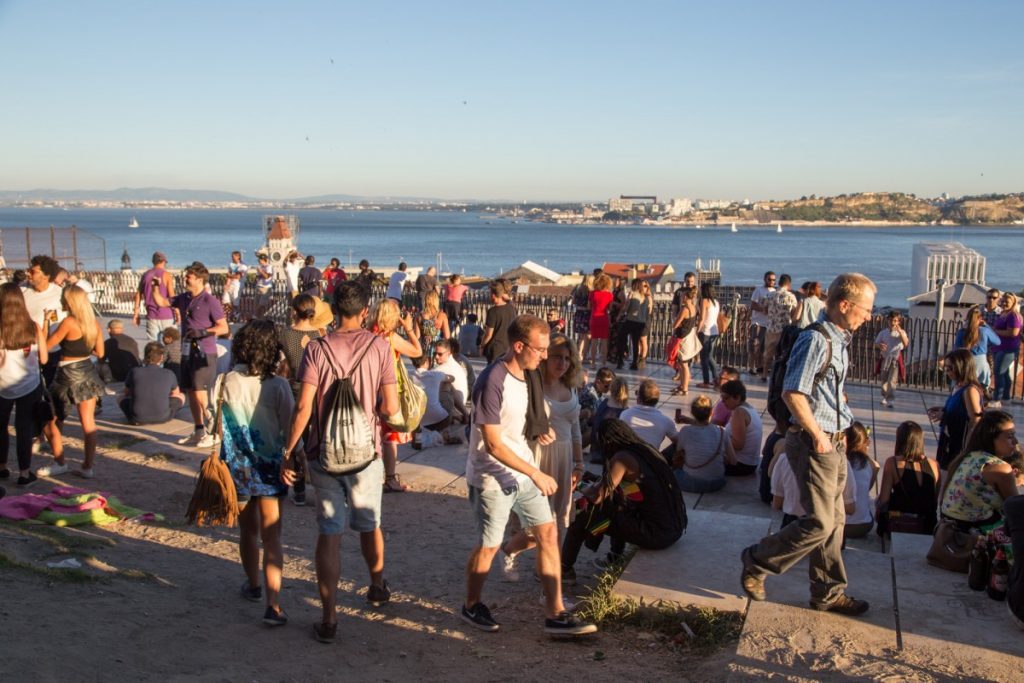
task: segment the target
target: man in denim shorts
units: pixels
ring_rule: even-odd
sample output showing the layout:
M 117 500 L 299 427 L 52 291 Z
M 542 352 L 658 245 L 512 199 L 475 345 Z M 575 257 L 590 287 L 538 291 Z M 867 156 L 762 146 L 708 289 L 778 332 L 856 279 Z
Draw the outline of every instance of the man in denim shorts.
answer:
M 477 524 L 477 541 L 467 563 L 466 578 L 466 598 L 460 618 L 478 629 L 492 633 L 500 628 L 481 598 L 485 580 L 502 541 L 505 528 L 512 511 L 517 515 L 523 528 L 530 532 L 538 546 L 537 569 L 545 595 L 545 632 L 558 636 L 573 636 L 596 632 L 596 626 L 578 621 L 564 609 L 561 593 L 561 567 L 557 533 L 547 497 L 557 491 L 557 482 L 537 468 L 531 444 L 526 434 L 529 394 L 526 373 L 537 370 L 549 347 L 549 328 L 546 322 L 532 315 L 521 315 L 514 320 L 508 330 L 510 349 L 482 371 L 473 388 L 473 418 L 466 472 L 470 501 Z M 544 445 L 553 441 L 553 433 L 549 431 L 537 440 Z
M 317 641 L 332 643 L 336 633 L 336 593 L 340 572 L 340 541 L 345 525 L 359 533 L 362 553 L 370 574 L 367 601 L 377 608 L 390 600 L 390 589 L 383 577 L 384 542 L 380 527 L 383 484 L 379 415 L 393 415 L 400 410 L 394 359 L 388 342 L 361 327 L 368 313 L 369 290 L 353 280 L 339 284 L 334 291 L 332 309 L 341 321 L 338 329 L 324 338 L 307 344 L 297 376 L 302 385 L 292 422 L 282 470 L 282 480 L 289 486 L 294 485 L 301 455 L 308 470 L 308 479 L 316 489 L 318 504 L 317 519 L 319 532 L 316 549 L 316 571 L 323 612 L 321 622 L 313 626 Z M 365 469 L 350 475 L 329 475 L 318 465 L 323 431 L 331 410 L 336 379 L 328 353 L 343 372 L 348 373 L 365 349 L 365 354 L 351 378 L 353 387 L 374 434 L 377 458 Z M 302 453 L 296 454 L 295 449 L 307 424 L 309 431 Z

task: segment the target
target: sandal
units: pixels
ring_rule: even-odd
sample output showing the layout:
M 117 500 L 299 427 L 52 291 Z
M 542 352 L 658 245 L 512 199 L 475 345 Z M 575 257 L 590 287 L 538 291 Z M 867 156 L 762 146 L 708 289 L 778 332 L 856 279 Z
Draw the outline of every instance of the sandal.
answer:
M 400 481 L 399 475 L 396 474 L 387 476 L 383 485 L 383 493 L 403 493 L 409 490 L 409 486 Z

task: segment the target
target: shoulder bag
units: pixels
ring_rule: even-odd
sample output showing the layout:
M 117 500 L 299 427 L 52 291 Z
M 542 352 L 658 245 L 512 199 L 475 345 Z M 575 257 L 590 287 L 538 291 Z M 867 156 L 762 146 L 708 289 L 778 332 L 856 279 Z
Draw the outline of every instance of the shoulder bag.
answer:
M 971 552 L 976 545 L 976 538 L 970 534 L 959 530 L 954 522 L 944 518 L 938 523 L 933 536 L 933 541 L 926 557 L 928 564 L 955 572 L 967 574 L 969 568 Z
M 396 354 L 392 343 L 391 348 L 395 361 L 397 388 L 400 406 L 400 410 L 384 420 L 385 424 L 394 431 L 406 433 L 415 431 L 419 426 L 425 412 L 427 404 L 427 396 L 423 389 L 412 382 L 400 356 Z

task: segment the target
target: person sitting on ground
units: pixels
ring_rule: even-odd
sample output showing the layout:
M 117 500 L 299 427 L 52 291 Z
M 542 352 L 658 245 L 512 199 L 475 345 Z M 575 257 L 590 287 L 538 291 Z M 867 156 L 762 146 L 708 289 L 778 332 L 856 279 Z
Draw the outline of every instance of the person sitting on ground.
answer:
M 786 453 L 782 451 L 774 459 L 769 467 L 771 482 L 771 490 L 773 495 L 772 508 L 784 512 L 780 527 L 784 527 L 802 517 L 806 514 L 800 500 L 800 492 L 796 477 Z M 846 481 L 843 491 L 844 512 L 848 515 L 853 514 L 856 510 L 856 485 L 853 479 L 849 474 L 850 470 L 848 463 Z
M 419 434 L 423 429 L 442 433 L 448 441 L 452 437 L 447 434 L 449 427 L 458 422 L 468 421 L 468 417 L 464 407 L 459 411 L 451 389 L 452 378 L 442 371 L 430 368 L 430 360 L 425 354 L 412 359 L 413 370 L 412 380 L 423 389 L 427 398 L 426 409 L 419 428 L 413 436 L 413 448 L 421 448 Z
M 872 497 L 880 465 L 867 452 L 870 442 L 870 437 L 866 428 L 861 422 L 855 421 L 845 430 L 847 445 L 848 475 L 852 475 L 855 485 L 856 498 L 855 502 L 856 508 L 853 513 L 848 514 L 844 531 L 844 538 L 863 538 L 869 533 L 874 523 L 875 502 Z
M 122 321 L 115 319 L 108 322 L 108 338 L 104 343 L 104 357 L 98 365 L 98 372 L 105 383 L 115 382 L 124 382 L 131 369 L 139 366 L 139 350 L 137 341 L 124 333 L 124 327 Z
M 164 347 L 165 354 L 165 358 L 163 367 L 173 372 L 177 380 L 179 388 L 181 388 L 182 376 L 182 370 L 181 366 L 182 360 L 181 337 L 180 332 L 177 327 L 169 327 L 162 330 L 160 340 Z
M 704 395 L 699 395 L 691 402 L 690 411 L 695 423 L 683 426 L 678 432 L 676 454 L 673 464 L 676 478 L 684 492 L 701 493 L 718 491 L 726 485 L 725 468 L 727 464 L 734 464 L 736 459 L 731 440 L 727 436 L 724 428 L 710 423 L 712 407 L 710 398 Z
M 785 435 L 789 425 L 781 422 L 777 422 L 772 432 L 766 439 L 761 451 L 761 462 L 759 466 L 759 494 L 762 502 L 770 505 L 773 501 L 773 495 L 771 491 L 771 476 L 770 467 L 775 458 L 785 448 Z
M 476 378 L 476 374 L 474 369 L 468 358 L 462 353 L 460 342 L 455 336 L 446 341 L 448 341 L 451 356 L 466 374 L 467 386 L 466 404 L 468 405 L 471 401 L 471 394 Z
M 923 434 L 919 424 L 907 420 L 897 427 L 894 455 L 885 462 L 877 504 L 878 534 L 884 536 L 894 531 L 932 535 L 937 522 L 936 506 L 938 502 L 939 472 L 937 464 L 925 456 Z
M 576 504 L 576 517 L 567 530 L 561 553 L 563 581 L 575 579 L 574 566 L 583 545 L 596 552 L 605 533 L 610 537 L 611 548 L 605 558 L 597 558 L 594 563 L 601 569 L 622 562 L 626 544 L 630 543 L 645 550 L 659 550 L 669 547 L 680 538 L 687 525 L 686 511 L 680 490 L 671 469 L 659 452 L 644 441 L 622 420 L 611 418 L 602 423 L 599 434 L 605 458 L 603 478 L 585 491 Z
M 614 377 L 610 385 L 608 393 L 598 404 L 591 419 L 591 434 L 598 435 L 602 422 L 611 418 L 618 418 L 628 408 L 629 394 L 628 384 L 625 378 L 619 377 Z M 591 442 L 590 457 L 590 462 L 596 464 L 603 463 L 600 441 L 595 439 Z
M 458 339 L 464 354 L 470 357 L 478 357 L 480 354 L 480 343 L 482 335 L 482 329 L 478 323 L 478 316 L 474 313 L 470 313 L 466 315 L 466 319 L 459 328 L 458 333 Z
M 952 520 L 961 531 L 979 530 L 984 534 L 1001 524 L 1003 501 L 1019 493 L 1015 474 L 1009 462 L 1019 447 L 1012 415 L 1001 410 L 990 410 L 985 412 L 970 434 L 962 454 L 952 461 L 948 470 L 949 474 L 940 497 L 940 513 L 943 519 Z
M 131 369 L 125 380 L 124 396 L 119 403 L 121 409 L 130 423 L 138 425 L 163 424 L 170 421 L 184 405 L 186 399 L 178 386 L 177 376 L 170 370 L 162 366 L 165 358 L 165 348 L 160 342 L 149 342 L 144 349 L 144 365 Z
M 721 426 L 726 426 L 733 411 L 724 401 L 720 400 L 715 403 L 712 413 L 711 423 Z M 723 366 L 717 378 L 717 387 L 719 390 L 728 382 L 740 379 L 740 373 L 738 369 L 732 366 Z
M 469 399 L 470 392 L 468 378 L 466 371 L 453 356 L 451 340 L 447 339 L 441 339 L 434 345 L 433 360 L 433 369 L 441 371 L 453 378 L 452 383 L 455 393 L 455 401 L 464 407 Z
M 666 461 L 670 462 L 675 451 L 675 446 L 678 429 L 673 420 L 659 410 L 657 406 L 660 401 L 660 389 L 654 380 L 648 379 L 641 382 L 636 392 L 637 405 L 622 411 L 620 418 L 641 438 L 657 450 L 661 451 L 665 441 L 669 441 Z
M 599 403 L 607 393 L 615 376 L 614 372 L 607 367 L 601 367 L 597 372 L 593 382 L 586 382 L 586 370 L 582 370 L 584 381 L 584 385 L 579 394 L 580 408 L 580 422 L 584 448 L 590 447 L 592 440 L 591 419 Z
M 720 394 L 721 400 L 732 411 L 726 429 L 736 454 L 736 464 L 726 465 L 726 476 L 748 476 L 755 473 L 760 459 L 760 451 L 762 439 L 762 425 L 759 413 L 747 403 L 747 393 L 744 383 L 738 379 L 728 381 L 721 387 Z

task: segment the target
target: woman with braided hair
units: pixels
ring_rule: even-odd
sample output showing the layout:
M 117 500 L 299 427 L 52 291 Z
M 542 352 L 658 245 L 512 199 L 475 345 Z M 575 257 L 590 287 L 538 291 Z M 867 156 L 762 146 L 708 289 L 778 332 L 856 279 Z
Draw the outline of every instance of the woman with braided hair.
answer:
M 645 442 L 622 420 L 612 418 L 604 421 L 598 430 L 604 456 L 604 476 L 585 491 L 576 504 L 577 514 L 567 531 L 562 550 L 562 581 L 575 577 L 574 565 L 582 545 L 596 551 L 605 533 L 611 537 L 611 548 L 606 558 L 597 558 L 594 563 L 601 569 L 622 560 L 626 543 L 631 543 L 641 548 L 655 550 L 668 547 L 680 538 L 686 526 L 686 513 L 680 489 L 669 465 L 658 451 Z

